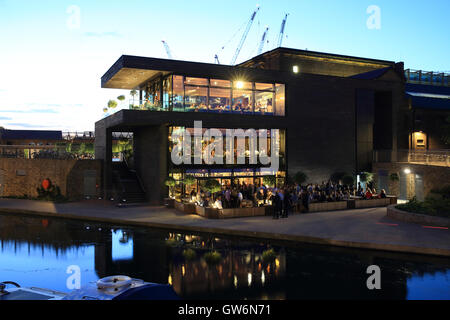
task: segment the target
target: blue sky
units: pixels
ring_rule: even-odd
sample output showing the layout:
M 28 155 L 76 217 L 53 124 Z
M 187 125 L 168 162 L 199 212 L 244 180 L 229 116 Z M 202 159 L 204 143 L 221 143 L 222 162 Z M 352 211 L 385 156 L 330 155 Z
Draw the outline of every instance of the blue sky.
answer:
M 122 54 L 167 58 L 161 39 L 167 40 L 174 57 L 178 59 L 214 63 L 214 55 L 218 52 L 221 63 L 230 63 L 246 23 L 258 3 L 261 7 L 237 62 L 246 60 L 255 55 L 265 26 L 269 26 L 269 42 L 263 50 L 273 50 L 285 12 L 289 14 L 282 46 L 309 50 L 405 62 L 405 68 L 439 71 L 450 71 L 450 41 L 448 41 L 450 0 L 413 1 L 359 0 L 227 0 L 115 1 L 111 0 L 63 1 L 0 0 L 0 126 L 8 128 L 78 130 L 93 130 L 95 121 L 105 116 L 102 110 L 108 100 L 126 92 L 100 88 L 100 78 Z M 369 29 L 366 24 L 371 14 L 366 11 L 371 4 L 380 8 L 380 29 Z

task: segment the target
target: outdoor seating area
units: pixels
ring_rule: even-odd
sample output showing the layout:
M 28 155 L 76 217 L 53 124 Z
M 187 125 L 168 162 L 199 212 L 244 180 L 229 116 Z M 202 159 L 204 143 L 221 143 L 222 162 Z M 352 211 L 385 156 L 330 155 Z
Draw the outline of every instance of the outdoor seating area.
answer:
M 397 198 L 393 196 L 387 196 L 383 189 L 378 195 L 375 190 L 368 187 L 364 190 L 359 183 L 358 188 L 328 181 L 321 184 L 310 184 L 303 186 L 297 184 L 289 185 L 279 188 L 262 185 L 258 186 L 244 184 L 232 188 L 228 186 L 217 186 L 218 190 L 213 192 L 200 190 L 197 194 L 194 189 L 189 196 L 174 203 L 176 209 L 187 214 L 194 214 L 211 219 L 221 219 L 272 215 L 288 217 L 289 214 L 318 212 L 388 206 L 397 203 Z

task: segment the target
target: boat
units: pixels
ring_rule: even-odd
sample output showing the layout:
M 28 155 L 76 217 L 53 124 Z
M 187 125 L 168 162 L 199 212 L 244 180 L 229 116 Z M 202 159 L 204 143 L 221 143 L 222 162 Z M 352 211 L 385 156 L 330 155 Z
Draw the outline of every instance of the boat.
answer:
M 178 296 L 171 285 L 152 283 L 122 275 L 116 275 L 103 278 L 89 283 L 68 293 L 43 288 L 31 287 L 21 287 L 18 283 L 11 281 L 0 282 L 0 301 L 9 300 L 179 300 Z

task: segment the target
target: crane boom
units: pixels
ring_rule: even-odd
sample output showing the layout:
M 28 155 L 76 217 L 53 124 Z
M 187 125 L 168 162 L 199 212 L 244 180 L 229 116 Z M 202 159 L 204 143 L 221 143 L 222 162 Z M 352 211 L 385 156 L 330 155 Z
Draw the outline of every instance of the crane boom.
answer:
M 258 50 L 257 55 L 261 54 L 264 46 L 267 35 L 269 28 L 270 27 L 266 27 L 266 29 L 262 37 Z
M 257 7 L 253 13 L 249 21 L 242 37 L 235 53 L 230 64 L 233 65 L 234 65 L 242 48 L 245 41 L 252 25 L 256 15 L 260 8 L 258 5 Z
M 281 27 L 280 33 L 278 39 L 278 47 L 281 47 L 284 35 L 285 27 L 287 19 L 287 18 L 289 14 L 286 14 L 285 17 L 282 22 Z
M 169 47 L 167 43 L 163 40 L 162 41 L 162 42 L 165 48 L 167 55 L 169 59 L 173 59 L 170 48 Z

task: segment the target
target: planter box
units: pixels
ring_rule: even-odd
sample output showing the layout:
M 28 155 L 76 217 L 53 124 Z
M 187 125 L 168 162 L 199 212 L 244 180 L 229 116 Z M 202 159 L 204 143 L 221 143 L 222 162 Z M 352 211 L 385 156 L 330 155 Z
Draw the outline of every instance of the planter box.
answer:
M 389 205 L 387 211 L 387 217 L 395 220 L 412 223 L 424 225 L 434 226 L 441 227 L 450 227 L 450 219 L 448 218 L 433 216 L 409 212 L 405 211 L 395 208 L 395 205 Z
M 271 207 L 263 207 L 247 208 L 243 208 L 221 209 L 221 210 L 213 208 L 207 208 L 199 206 L 195 206 L 195 214 L 203 217 L 209 219 L 224 219 L 245 217 L 262 216 L 266 215 L 267 210 L 270 210 Z
M 175 199 L 167 198 L 165 198 L 164 201 L 164 205 L 169 208 L 174 208 L 175 206 Z
M 344 210 L 348 208 L 347 201 L 340 201 L 336 202 L 331 202 L 311 203 L 309 205 L 309 212 L 333 211 L 340 210 Z
M 174 203 L 175 210 L 176 209 L 183 212 L 187 214 L 196 214 L 196 207 L 194 204 L 190 203 L 184 203 L 176 201 Z
M 361 208 L 380 207 L 385 207 L 391 204 L 391 198 L 383 198 L 381 199 L 359 200 L 355 200 L 355 208 Z M 396 197 L 395 200 L 396 202 Z

